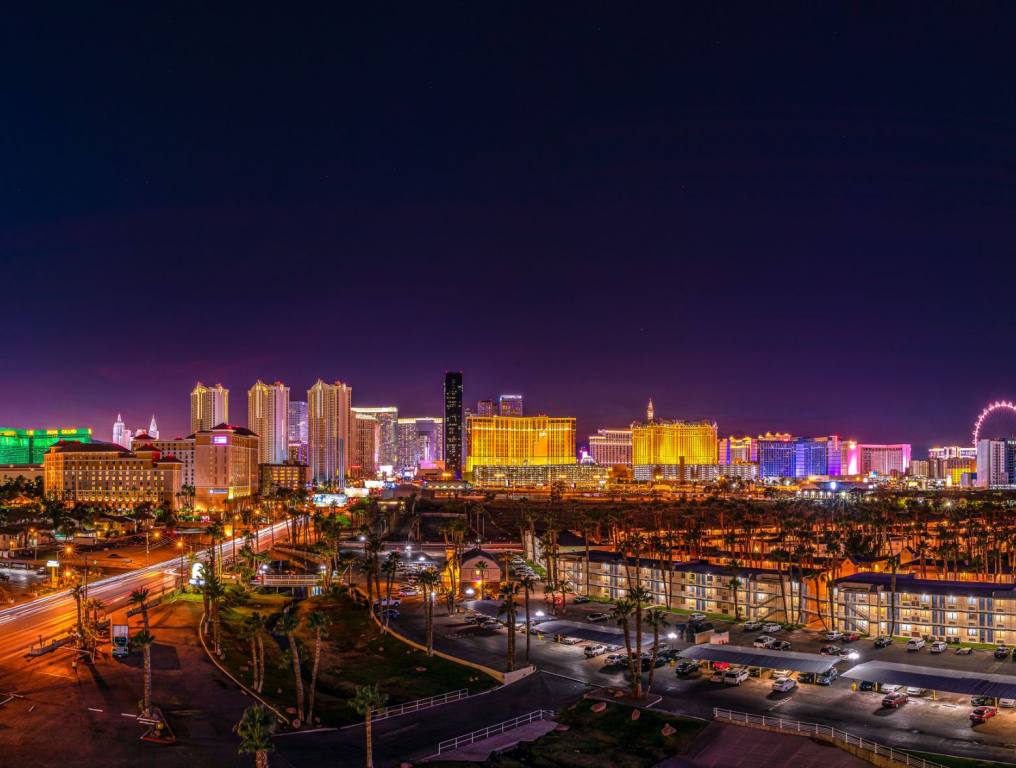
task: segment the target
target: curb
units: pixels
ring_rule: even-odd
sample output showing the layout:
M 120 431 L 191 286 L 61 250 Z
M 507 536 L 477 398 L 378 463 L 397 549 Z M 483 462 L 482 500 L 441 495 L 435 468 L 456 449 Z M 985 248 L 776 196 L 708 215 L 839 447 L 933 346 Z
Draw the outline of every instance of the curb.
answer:
M 256 700 L 265 707 L 274 713 L 278 720 L 289 727 L 290 720 L 260 695 L 249 688 L 239 680 L 227 669 L 221 663 L 210 651 L 205 640 L 202 630 L 206 622 L 206 614 L 203 612 L 197 629 L 200 643 L 207 656 L 215 666 L 239 687 L 244 694 Z

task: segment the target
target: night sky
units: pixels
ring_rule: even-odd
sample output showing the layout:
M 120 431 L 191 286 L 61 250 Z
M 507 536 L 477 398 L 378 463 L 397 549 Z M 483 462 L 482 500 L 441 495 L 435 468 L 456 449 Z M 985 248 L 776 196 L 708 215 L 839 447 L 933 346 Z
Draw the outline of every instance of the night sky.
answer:
M 466 402 L 522 390 L 529 410 L 579 417 L 579 435 L 637 418 L 652 395 L 659 417 L 716 419 L 721 432 L 837 433 L 870 441 L 966 442 L 974 417 L 988 399 L 1016 396 L 1016 357 L 1013 353 L 1016 201 L 1016 107 L 1011 14 L 1002 3 L 855 5 L 776 13 L 728 4 L 648 5 L 440 3 L 307 6 L 144 3 L 101 8 L 71 6 L 32 19 L 8 8 L 0 33 L 0 252 L 3 305 L 0 426 L 92 426 L 106 440 L 118 410 L 137 428 L 156 412 L 165 436 L 187 431 L 188 392 L 197 379 L 230 386 L 233 422 L 246 423 L 246 391 L 256 378 L 286 381 L 297 399 L 318 376 L 350 382 L 356 404 L 397 404 L 405 415 L 439 414 L 444 369 L 464 370 Z

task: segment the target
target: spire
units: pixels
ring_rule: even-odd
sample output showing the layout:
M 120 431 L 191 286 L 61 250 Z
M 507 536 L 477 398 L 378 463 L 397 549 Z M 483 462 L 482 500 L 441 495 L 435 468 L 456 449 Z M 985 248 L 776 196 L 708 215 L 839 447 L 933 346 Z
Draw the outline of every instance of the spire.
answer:
M 648 402 L 647 411 L 646 410 L 647 416 L 647 420 L 651 423 L 654 419 L 654 408 L 652 398 L 650 398 Z
M 148 435 L 154 439 L 159 439 L 159 432 L 154 413 L 153 413 L 148 431 Z

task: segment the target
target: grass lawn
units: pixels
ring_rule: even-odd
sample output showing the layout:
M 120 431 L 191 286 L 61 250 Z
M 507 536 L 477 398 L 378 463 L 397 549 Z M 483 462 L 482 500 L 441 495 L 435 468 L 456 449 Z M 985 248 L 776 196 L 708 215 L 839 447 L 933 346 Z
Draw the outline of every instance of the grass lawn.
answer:
M 920 752 L 912 752 L 909 754 L 914 755 L 950 768 L 1016 768 L 1016 764 L 981 760 L 973 758 L 968 758 Z
M 331 620 L 328 637 L 323 641 L 314 715 L 325 725 L 341 725 L 360 719 L 348 703 L 359 686 L 376 683 L 391 705 L 467 688 L 472 694 L 496 686 L 495 680 L 473 669 L 413 649 L 390 636 L 384 637 L 370 619 L 364 606 L 355 604 L 345 596 L 320 596 L 298 602 L 295 607 L 302 624 L 297 636 L 306 696 L 308 692 L 315 642 L 313 633 L 306 627 L 306 616 L 315 609 L 325 612 Z M 252 594 L 240 603 L 222 610 L 223 645 L 226 651 L 225 663 L 233 674 L 249 685 L 251 678 L 249 644 L 241 639 L 238 630 L 246 616 L 257 611 L 268 617 L 268 626 L 272 627 L 292 598 L 286 595 Z M 264 638 L 265 652 L 265 683 L 262 694 L 286 712 L 295 703 L 295 689 L 291 663 L 287 663 L 288 642 L 286 637 L 265 634 Z
M 598 714 L 591 711 L 594 701 L 582 700 L 572 708 L 559 714 L 558 721 L 570 727 L 567 731 L 550 733 L 536 741 L 521 745 L 500 755 L 494 755 L 486 763 L 434 762 L 427 764 L 437 768 L 572 768 L 649 768 L 667 758 L 684 751 L 707 723 L 675 717 L 652 711 L 643 710 L 638 721 L 631 720 L 632 708 L 609 702 L 605 711 Z M 671 736 L 663 736 L 661 730 L 668 722 L 677 732 Z

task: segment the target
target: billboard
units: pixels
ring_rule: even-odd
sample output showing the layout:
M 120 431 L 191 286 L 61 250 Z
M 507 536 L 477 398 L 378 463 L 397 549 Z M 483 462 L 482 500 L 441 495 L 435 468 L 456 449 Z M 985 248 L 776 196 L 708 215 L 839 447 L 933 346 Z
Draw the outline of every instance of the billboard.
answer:
M 340 493 L 319 493 L 312 496 L 312 503 L 317 507 L 345 506 L 347 502 L 347 495 Z

